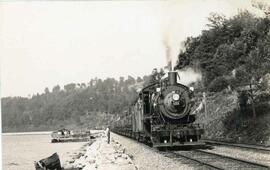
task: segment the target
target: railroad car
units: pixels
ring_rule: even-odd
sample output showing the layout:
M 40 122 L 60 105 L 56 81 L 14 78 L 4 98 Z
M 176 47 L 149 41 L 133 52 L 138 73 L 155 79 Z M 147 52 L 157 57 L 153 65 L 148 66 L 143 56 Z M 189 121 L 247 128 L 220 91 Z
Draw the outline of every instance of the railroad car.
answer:
M 137 99 L 120 118 L 120 119 L 114 122 L 112 130 L 116 133 L 130 137 L 142 142 L 148 143 L 154 147 L 167 147 L 193 145 L 203 145 L 203 143 L 199 140 L 204 132 L 203 125 L 194 123 L 196 118 L 194 114 L 191 113 L 191 108 L 194 102 L 192 102 L 193 92 L 185 85 L 177 83 L 177 72 L 170 71 L 166 78 L 157 81 L 145 87 L 140 91 Z

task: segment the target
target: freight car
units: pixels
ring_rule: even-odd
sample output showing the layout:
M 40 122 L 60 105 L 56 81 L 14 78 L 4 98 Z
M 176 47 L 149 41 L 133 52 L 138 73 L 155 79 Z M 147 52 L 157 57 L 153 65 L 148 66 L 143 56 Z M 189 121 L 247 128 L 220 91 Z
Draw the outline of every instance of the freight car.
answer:
M 114 132 L 123 135 L 128 136 L 142 142 L 148 143 L 154 147 L 168 147 L 179 146 L 202 145 L 204 144 L 199 140 L 204 132 L 203 126 L 200 124 L 195 124 L 195 115 L 191 113 L 191 108 L 193 104 L 192 100 L 193 92 L 187 86 L 177 83 L 177 72 L 169 72 L 167 77 L 165 79 L 161 79 L 145 87 L 141 90 L 137 99 L 121 117 L 119 120 L 115 121 L 112 128 Z

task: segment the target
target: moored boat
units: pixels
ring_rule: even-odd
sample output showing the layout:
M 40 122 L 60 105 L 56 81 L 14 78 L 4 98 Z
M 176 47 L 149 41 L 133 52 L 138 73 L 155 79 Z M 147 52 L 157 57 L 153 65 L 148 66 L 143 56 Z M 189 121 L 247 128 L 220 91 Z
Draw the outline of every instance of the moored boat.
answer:
M 88 141 L 94 137 L 92 136 L 91 135 L 90 130 L 72 130 L 65 129 L 62 129 L 52 132 L 51 137 L 52 137 L 51 141 L 52 143 L 61 142 L 77 142 Z

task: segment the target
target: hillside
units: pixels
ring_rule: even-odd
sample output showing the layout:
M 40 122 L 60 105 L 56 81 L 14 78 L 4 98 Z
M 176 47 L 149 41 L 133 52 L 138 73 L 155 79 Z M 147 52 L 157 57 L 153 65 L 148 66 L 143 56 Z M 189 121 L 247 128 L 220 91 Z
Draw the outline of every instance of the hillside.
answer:
M 62 90 L 59 85 L 55 86 L 51 91 L 46 87 L 44 93 L 34 95 L 30 98 L 16 97 L 7 97 L 1 99 L 2 109 L 2 120 L 3 132 L 33 131 L 44 130 L 53 130 L 60 127 L 75 128 L 85 127 L 92 128 L 101 128 L 108 125 L 113 120 L 133 101 L 137 94 L 134 88 L 128 88 L 133 86 L 137 83 L 141 83 L 143 79 L 139 77 L 135 80 L 133 77 L 129 76 L 126 80 L 122 77 L 118 80 L 110 78 L 103 80 L 96 78 L 90 80 L 88 84 L 82 83 L 78 84 L 72 83 L 65 85 Z
M 185 50 L 179 54 L 177 69 L 188 68 L 193 68 L 201 71 L 202 75 L 202 80 L 197 88 L 197 92 L 206 92 L 206 110 L 202 109 L 197 115 L 197 122 L 204 123 L 206 129 L 205 138 L 225 140 L 237 142 L 252 143 L 261 143 L 270 145 L 270 129 L 269 125 L 270 115 L 270 50 L 270 18 L 269 14 L 262 17 L 258 17 L 246 11 L 240 11 L 238 15 L 228 19 L 221 15 L 213 14 L 209 17 L 209 30 L 203 30 L 201 35 L 197 37 L 188 37 L 185 43 Z M 202 100 L 202 95 L 197 94 L 197 107 Z
M 209 93 L 206 99 L 206 108 L 203 108 L 201 111 L 197 113 L 197 123 L 203 123 L 205 128 L 205 133 L 203 137 L 207 139 L 222 140 L 222 141 L 237 142 L 252 144 L 263 144 L 270 145 L 270 128 L 269 124 L 270 116 L 270 103 L 269 98 L 267 102 L 256 102 L 255 106 L 256 114 L 256 119 L 253 118 L 252 110 L 252 106 L 249 105 L 244 113 L 242 113 L 239 107 L 238 102 L 238 93 L 234 91 L 229 91 L 225 90 L 217 93 Z M 198 97 L 200 102 L 202 99 L 202 97 Z

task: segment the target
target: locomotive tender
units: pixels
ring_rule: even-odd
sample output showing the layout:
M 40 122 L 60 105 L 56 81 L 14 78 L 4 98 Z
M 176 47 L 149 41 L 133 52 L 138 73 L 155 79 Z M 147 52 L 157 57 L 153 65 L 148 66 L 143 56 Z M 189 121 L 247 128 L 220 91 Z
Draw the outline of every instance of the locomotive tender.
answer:
M 113 132 L 133 138 L 139 141 L 147 143 L 155 147 L 170 147 L 177 146 L 200 145 L 204 145 L 199 140 L 204 132 L 203 126 L 199 124 L 194 124 L 195 119 L 195 115 L 190 113 L 191 108 L 194 102 L 191 101 L 193 93 L 187 86 L 177 83 L 177 72 L 169 72 L 167 77 L 165 79 L 161 79 L 145 87 L 141 90 L 137 99 L 129 108 L 120 119 L 113 123 Z

